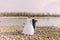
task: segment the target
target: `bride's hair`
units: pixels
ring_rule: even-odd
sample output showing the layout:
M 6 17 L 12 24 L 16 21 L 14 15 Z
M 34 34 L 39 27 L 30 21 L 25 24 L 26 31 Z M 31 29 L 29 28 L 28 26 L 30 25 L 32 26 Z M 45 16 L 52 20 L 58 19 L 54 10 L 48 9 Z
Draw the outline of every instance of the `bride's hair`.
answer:
M 31 18 L 29 15 L 28 18 Z

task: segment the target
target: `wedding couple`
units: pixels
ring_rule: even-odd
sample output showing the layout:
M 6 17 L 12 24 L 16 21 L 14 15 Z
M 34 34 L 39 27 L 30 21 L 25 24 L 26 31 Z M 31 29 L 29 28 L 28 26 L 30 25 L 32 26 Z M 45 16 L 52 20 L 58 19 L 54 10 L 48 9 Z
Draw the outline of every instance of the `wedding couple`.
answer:
M 34 15 L 33 18 L 29 17 L 28 17 L 23 30 L 22 34 L 33 35 L 34 33 L 35 26 L 36 20 L 34 19 Z

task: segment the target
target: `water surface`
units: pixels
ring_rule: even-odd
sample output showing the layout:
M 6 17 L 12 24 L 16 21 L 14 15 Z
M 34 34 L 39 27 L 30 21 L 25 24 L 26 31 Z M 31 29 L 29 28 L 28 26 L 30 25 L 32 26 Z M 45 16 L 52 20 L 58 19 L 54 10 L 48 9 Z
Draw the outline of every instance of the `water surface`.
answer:
M 35 19 L 37 20 L 36 26 L 55 26 L 59 27 L 60 25 L 60 17 L 40 17 Z M 0 26 L 5 26 L 3 25 L 7 26 L 6 25 L 8 26 L 13 25 L 21 26 L 24 26 L 25 21 L 26 23 L 26 18 L 9 18 L 5 17 L 7 18 L 0 18 Z

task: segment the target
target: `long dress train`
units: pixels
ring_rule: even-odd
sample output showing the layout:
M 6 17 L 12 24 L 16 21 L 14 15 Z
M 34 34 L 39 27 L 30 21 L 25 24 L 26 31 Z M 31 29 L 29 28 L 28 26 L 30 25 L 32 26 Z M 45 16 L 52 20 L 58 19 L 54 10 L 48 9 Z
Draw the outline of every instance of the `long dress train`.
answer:
M 28 18 L 26 23 L 25 24 L 24 28 L 22 33 L 25 34 L 29 35 L 33 35 L 34 33 L 34 29 L 32 23 L 32 19 L 30 19 Z

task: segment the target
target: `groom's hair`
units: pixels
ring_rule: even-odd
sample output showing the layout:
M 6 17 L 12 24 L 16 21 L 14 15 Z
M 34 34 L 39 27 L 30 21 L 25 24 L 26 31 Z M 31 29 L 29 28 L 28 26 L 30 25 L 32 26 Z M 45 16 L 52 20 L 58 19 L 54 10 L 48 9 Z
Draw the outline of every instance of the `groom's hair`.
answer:
M 33 17 L 34 17 L 34 16 L 33 15 Z

